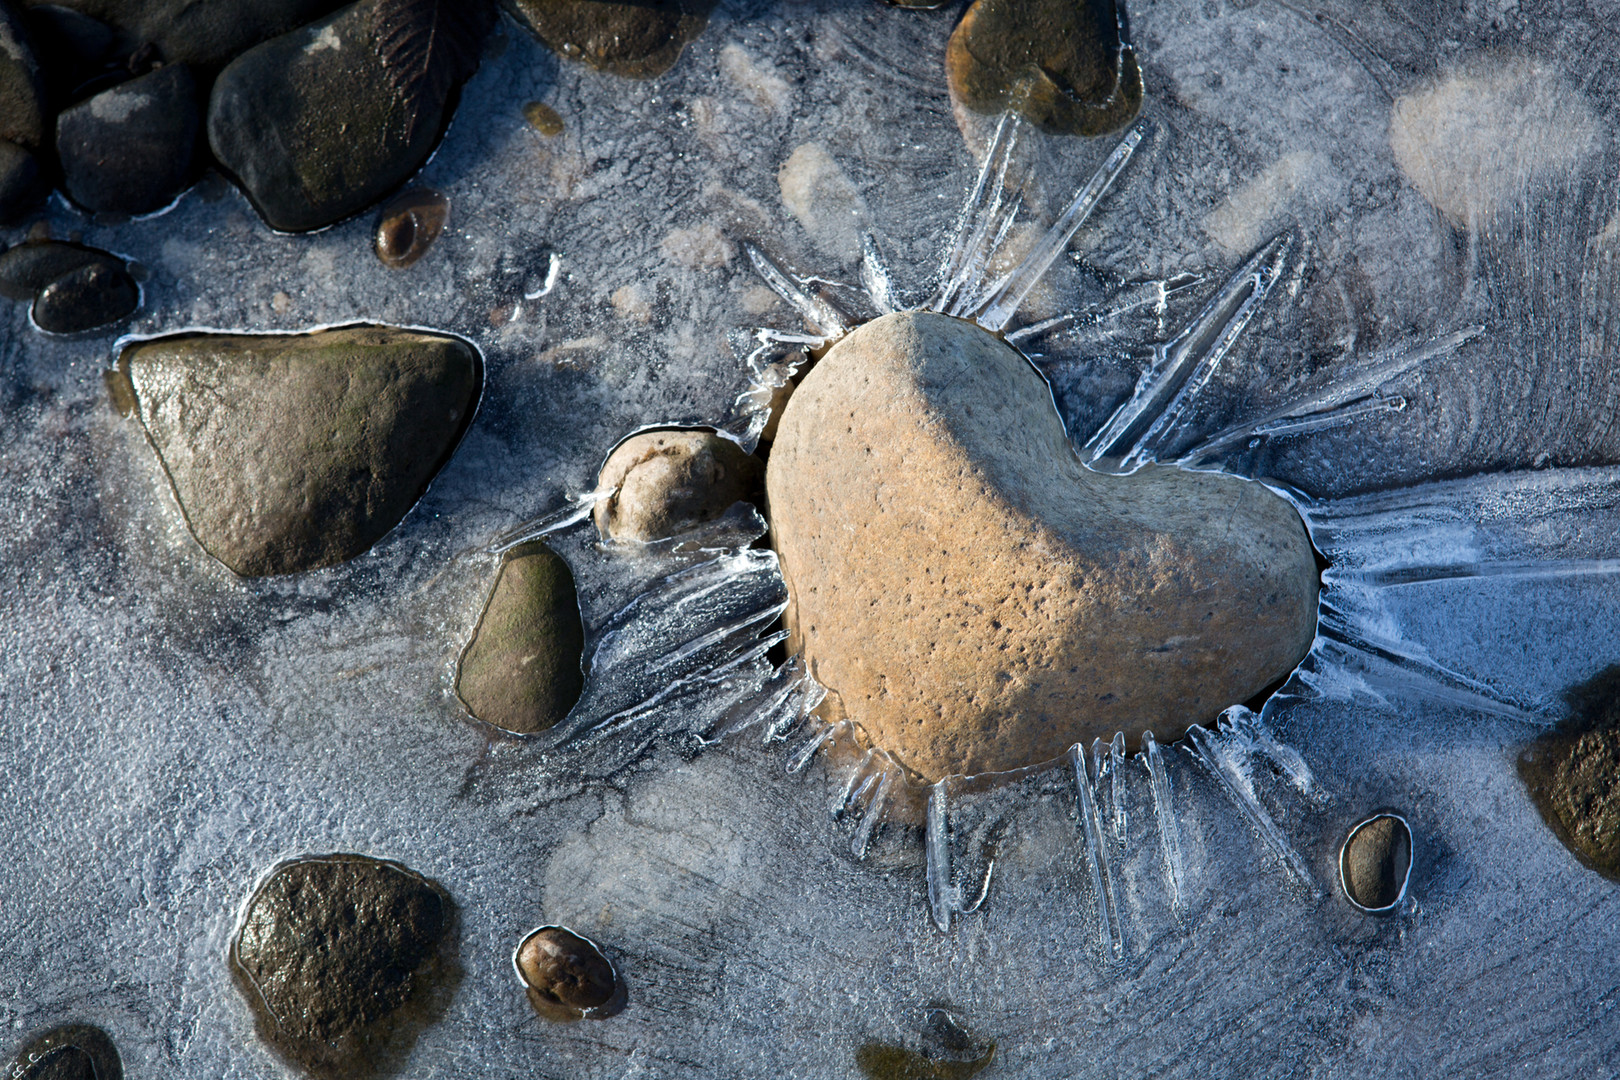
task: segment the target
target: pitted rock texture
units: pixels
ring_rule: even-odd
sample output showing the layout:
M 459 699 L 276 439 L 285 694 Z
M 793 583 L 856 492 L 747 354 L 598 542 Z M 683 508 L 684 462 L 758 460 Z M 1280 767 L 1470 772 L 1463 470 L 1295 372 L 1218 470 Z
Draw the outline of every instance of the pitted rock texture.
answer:
M 833 701 L 875 743 L 925 779 L 1014 769 L 1054 759 L 1074 742 L 1150 730 L 1170 739 L 1263 689 L 1295 667 L 1313 641 L 1320 579 L 1302 520 L 1287 502 L 1253 481 L 1155 466 L 1123 478 L 1088 472 L 1072 450 L 1044 380 L 1023 356 L 973 324 L 931 313 L 900 313 L 870 322 L 841 341 L 810 371 L 788 403 L 768 462 L 767 484 L 773 539 L 789 589 L 788 628 Z
M 118 364 L 136 412 L 164 466 L 191 531 L 205 550 L 238 574 L 251 577 L 307 571 L 343 562 L 369 549 L 405 516 L 458 443 L 477 400 L 481 370 L 474 350 L 457 338 L 379 327 L 357 327 L 302 335 L 209 335 L 150 340 L 126 348 Z
M 953 99 L 975 112 L 993 114 L 1011 109 L 1053 133 L 1095 136 L 1124 127 L 1139 111 L 1143 95 L 1142 73 L 1133 51 L 1121 42 L 1115 0 L 975 0 L 948 41 L 946 56 L 947 79 Z
M 517 734 L 529 734 L 549 729 L 564 718 L 582 694 L 584 634 L 573 577 L 567 563 L 539 540 L 508 551 L 471 641 L 460 662 L 455 689 L 464 706 L 476 718 Z
M 599 70 L 634 78 L 651 78 L 664 73 L 675 64 L 685 46 L 702 32 L 714 0 L 506 0 L 507 8 L 545 44 L 567 58 L 582 61 Z
M 442 966 L 441 945 L 450 926 L 452 911 L 448 895 L 435 883 L 399 864 L 358 855 L 340 854 L 301 859 L 281 866 L 262 884 L 251 900 L 231 949 L 231 963 L 256 1018 L 260 1036 L 280 1052 L 319 1076 L 365 1075 L 386 1053 L 410 1005 L 421 1006 L 427 988 Z
M 1620 881 L 1620 665 L 1615 665 L 1567 692 L 1572 716 L 1558 728 L 1541 736 L 1521 754 L 1517 768 L 1543 819 L 1578 860 L 1612 880 Z
M 667 430 L 641 433 L 624 441 L 610 455 L 599 474 L 598 488 L 617 488 L 616 494 L 595 505 L 592 516 L 604 539 L 649 542 L 667 538 L 722 516 L 734 503 L 759 499 L 763 482 L 764 464 L 735 443 L 712 432 L 696 430 Z

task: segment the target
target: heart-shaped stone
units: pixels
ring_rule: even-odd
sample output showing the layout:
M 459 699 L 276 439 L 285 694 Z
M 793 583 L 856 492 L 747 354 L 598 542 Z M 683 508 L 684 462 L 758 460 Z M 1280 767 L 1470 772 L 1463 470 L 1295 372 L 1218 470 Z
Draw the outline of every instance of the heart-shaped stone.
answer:
M 924 779 L 1016 769 L 1057 758 L 1073 743 L 1149 730 L 1174 738 L 1286 675 L 1306 653 L 1314 637 L 1319 579 L 1313 550 L 1295 508 L 1258 482 L 1153 465 L 1125 477 L 1086 470 L 1072 449 L 1044 379 L 1024 356 L 974 324 L 937 314 L 912 312 L 881 317 L 845 337 L 811 370 L 787 404 L 768 463 L 767 486 L 773 540 L 790 593 L 788 626 L 836 711 L 859 723 L 869 739 Z

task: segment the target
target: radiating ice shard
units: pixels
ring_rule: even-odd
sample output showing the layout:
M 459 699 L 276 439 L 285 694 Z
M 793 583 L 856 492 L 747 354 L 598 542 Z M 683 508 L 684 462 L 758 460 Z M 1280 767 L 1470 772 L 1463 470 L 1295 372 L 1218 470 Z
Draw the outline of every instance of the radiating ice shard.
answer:
M 1096 804 L 1091 778 L 1088 773 L 1084 751 L 1077 745 L 1069 751 L 1076 792 L 1079 821 L 1084 837 L 1093 890 L 1096 898 L 1099 941 L 1106 955 L 1117 962 L 1124 956 L 1124 938 L 1108 852 L 1108 841 Z
M 1169 778 L 1163 755 L 1150 730 L 1143 735 L 1143 754 L 1148 771 L 1156 821 L 1158 826 L 1165 874 L 1173 911 L 1179 912 L 1183 904 L 1184 865 L 1181 848 L 1179 824 L 1175 812 Z
M 1249 741 L 1227 727 L 1214 731 L 1196 726 L 1189 729 L 1187 738 L 1222 789 L 1284 866 L 1307 888 L 1314 898 L 1322 893 L 1302 857 L 1291 846 L 1255 794 L 1248 763 Z

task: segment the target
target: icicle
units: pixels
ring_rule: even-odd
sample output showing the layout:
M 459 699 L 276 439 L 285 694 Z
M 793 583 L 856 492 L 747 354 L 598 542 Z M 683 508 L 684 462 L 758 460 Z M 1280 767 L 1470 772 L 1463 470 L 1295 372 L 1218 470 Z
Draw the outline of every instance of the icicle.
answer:
M 1255 438 L 1269 438 L 1307 434 L 1344 426 L 1378 413 L 1405 410 L 1408 400 L 1400 394 L 1381 394 L 1381 387 L 1410 375 L 1430 359 L 1449 354 L 1483 332 L 1483 326 L 1474 325 L 1415 346 L 1406 346 L 1377 353 L 1368 363 L 1335 373 L 1326 389 L 1300 397 L 1258 419 L 1246 420 L 1210 437 L 1180 459 L 1180 464 L 1191 465 L 1231 446 Z
M 868 779 L 875 760 L 875 751 L 868 748 L 861 758 L 849 773 L 839 794 L 834 801 L 834 814 L 839 815 L 847 814 Z
M 884 809 L 897 773 L 893 766 L 882 770 L 875 790 L 851 841 L 851 852 L 857 859 L 864 859 L 875 827 Z
M 862 247 L 861 275 L 862 285 L 875 308 L 880 315 L 893 313 L 897 308 L 890 274 L 871 234 L 863 232 L 861 237 Z
M 1128 132 L 1086 184 L 1076 195 L 1059 219 L 1041 239 L 1023 261 L 1000 285 L 986 303 L 977 318 L 979 324 L 994 332 L 1003 328 L 1087 218 L 1127 164 L 1143 137 L 1142 128 L 1134 127 Z
M 1239 809 L 1285 867 L 1305 885 L 1313 898 L 1319 898 L 1321 893 L 1302 857 L 1291 847 L 1257 797 L 1246 771 L 1233 756 L 1224 739 L 1202 727 L 1194 726 L 1188 730 L 1187 737 L 1224 792 Z
M 929 906 L 935 924 L 941 932 L 949 932 L 958 900 L 952 878 L 947 816 L 947 780 L 942 779 L 930 787 L 926 808 L 925 845 L 927 866 L 926 877 Z
M 1117 961 L 1122 959 L 1124 950 L 1123 929 L 1119 922 L 1107 852 L 1107 841 L 1094 799 L 1083 750 L 1077 743 L 1069 752 L 1077 793 L 1077 807 L 1085 842 L 1093 889 L 1096 896 L 1100 944 L 1108 956 Z
M 518 546 L 573 526 L 590 516 L 596 504 L 617 494 L 617 486 L 595 490 L 578 496 L 566 496 L 570 505 L 524 523 L 497 536 L 484 550 L 487 554 L 500 554 Z
M 1109 747 L 1109 755 L 1114 824 L 1117 838 L 1123 852 L 1126 848 L 1128 829 L 1128 814 L 1126 801 L 1125 754 L 1125 742 L 1123 732 L 1116 731 Z
M 785 771 L 789 774 L 799 774 L 804 770 L 808 763 L 823 746 L 828 744 L 834 733 L 829 729 L 821 729 L 795 749 L 785 765 Z
M 1269 241 L 1236 272 L 1193 320 L 1169 342 L 1155 347 L 1155 358 L 1139 380 L 1133 394 L 1085 446 L 1087 460 L 1094 465 L 1106 459 L 1120 459 L 1121 471 L 1129 471 L 1153 459 L 1155 451 L 1173 439 L 1179 423 L 1256 313 L 1283 270 L 1294 241 L 1286 233 Z
M 1022 121 L 1011 112 L 1002 115 L 974 186 L 958 216 L 952 244 L 948 247 L 940 269 L 938 290 L 927 306 L 929 310 L 945 312 L 959 292 L 977 276 L 971 268 L 986 235 L 994 225 L 1000 211 L 1008 169 Z
M 1018 345 L 1039 335 L 1072 326 L 1067 335 L 1075 343 L 1080 344 L 1102 340 L 1111 334 L 1104 327 L 1141 308 L 1152 307 L 1162 313 L 1169 297 L 1200 284 L 1203 278 L 1189 273 L 1167 279 L 1133 283 L 1107 298 L 1099 308 L 1093 311 L 1071 312 L 1053 317 L 1005 334 L 1006 341 Z
M 834 307 L 819 297 L 811 295 L 799 287 L 788 273 L 751 242 L 744 242 L 744 248 L 756 271 L 769 287 L 790 304 L 811 327 L 824 339 L 834 339 L 842 336 L 850 330 L 847 321 Z
M 1297 750 L 1278 741 L 1261 716 L 1243 705 L 1230 707 L 1222 713 L 1222 719 L 1236 732 L 1254 744 L 1289 780 L 1299 792 L 1317 802 L 1325 800 L 1325 794 L 1316 783 L 1314 774 Z
M 1143 737 L 1143 751 L 1150 777 L 1150 785 L 1159 833 L 1166 878 L 1173 911 L 1180 913 L 1183 903 L 1183 863 L 1178 822 L 1175 816 L 1168 772 L 1159 747 L 1151 731 L 1145 731 Z

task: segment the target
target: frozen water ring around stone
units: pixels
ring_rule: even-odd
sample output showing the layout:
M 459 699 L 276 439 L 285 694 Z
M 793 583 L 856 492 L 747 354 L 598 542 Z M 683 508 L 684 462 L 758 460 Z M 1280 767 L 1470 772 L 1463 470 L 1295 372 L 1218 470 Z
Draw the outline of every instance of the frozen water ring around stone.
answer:
M 1485 330 L 1477 325 L 1366 355 L 1350 352 L 1330 371 L 1302 379 L 1263 408 L 1229 410 L 1212 431 L 1203 411 L 1216 387 L 1245 377 L 1244 334 L 1265 307 L 1297 290 L 1309 245 L 1286 231 L 1259 245 L 1171 335 L 1151 344 L 1132 390 L 1090 435 L 1057 413 L 1067 438 L 1047 458 L 1071 459 L 1085 483 L 1166 476 L 1264 493 L 1259 502 L 1280 506 L 1326 567 L 1298 650 L 1261 691 L 1233 688 L 1189 711 L 1055 741 L 1021 761 L 964 756 L 919 770 L 864 717 L 811 650 L 792 651 L 812 635 L 796 614 L 777 632 L 772 620 L 802 605 L 782 543 L 763 551 L 755 541 L 784 516 L 772 493 L 757 532 L 718 533 L 698 562 L 690 552 L 615 614 L 596 651 L 638 680 L 625 708 L 571 720 L 563 739 L 576 744 L 620 741 L 640 748 L 662 734 L 705 744 L 747 732 L 784 745 L 790 774 L 824 760 L 854 856 L 919 834 L 925 850 L 927 907 L 942 932 L 986 902 L 1021 790 L 1069 800 L 1101 954 L 1122 961 L 1138 946 L 1143 840 L 1154 845 L 1162 904 L 1172 916 L 1184 911 L 1198 879 L 1201 849 L 1183 830 L 1181 787 L 1214 785 L 1292 890 L 1317 903 L 1326 893 L 1295 825 L 1333 799 L 1300 752 L 1277 735 L 1300 706 L 1332 699 L 1383 709 L 1398 699 L 1504 717 L 1538 730 L 1556 719 L 1556 709 L 1517 688 L 1456 671 L 1432 657 L 1397 598 L 1447 582 L 1477 578 L 1557 579 L 1612 575 L 1620 566 L 1620 530 L 1556 530 L 1549 520 L 1600 511 L 1620 520 L 1620 470 L 1609 468 L 1487 475 L 1325 500 L 1243 475 L 1237 463 L 1255 446 L 1351 428 L 1372 414 L 1401 413 L 1431 360 L 1465 348 Z M 783 451 L 782 419 L 840 347 L 879 326 L 961 323 L 960 339 L 982 339 L 1040 370 L 1043 338 L 1079 332 L 1108 337 L 1143 305 L 1199 286 L 1186 276 L 1126 286 L 1087 309 L 1025 323 L 1019 310 L 1154 130 L 1130 128 L 1035 241 L 1008 253 L 1023 207 L 1017 148 L 1031 133 L 1010 115 L 997 128 L 924 303 L 903 303 L 874 238 L 864 239 L 858 287 L 794 273 L 753 243 L 745 251 L 762 278 L 803 320 L 802 328 L 758 328 L 732 337 L 753 379 L 722 426 L 749 450 L 774 426 L 769 471 Z M 574 526 L 609 492 L 595 491 L 501 539 L 508 544 Z M 1054 407 L 1049 389 L 999 429 L 1023 433 L 1032 415 Z M 850 439 L 862 402 L 849 401 L 841 434 Z M 976 488 L 994 492 L 994 465 L 985 465 Z M 791 655 L 775 662 L 767 656 L 786 637 Z M 688 702 L 679 721 L 663 705 Z M 958 699 L 983 691 L 967 680 Z M 879 544 L 862 556 L 889 558 Z

